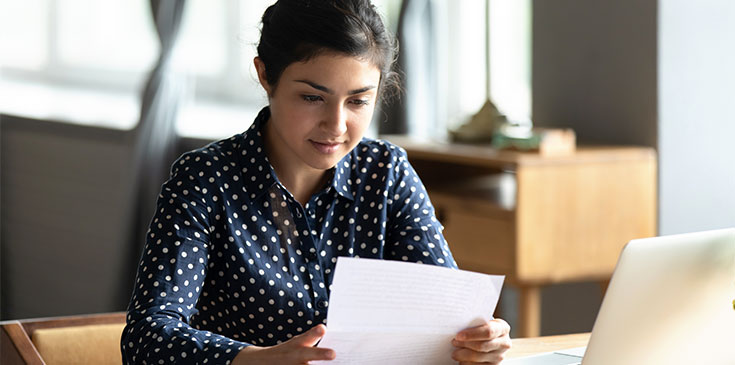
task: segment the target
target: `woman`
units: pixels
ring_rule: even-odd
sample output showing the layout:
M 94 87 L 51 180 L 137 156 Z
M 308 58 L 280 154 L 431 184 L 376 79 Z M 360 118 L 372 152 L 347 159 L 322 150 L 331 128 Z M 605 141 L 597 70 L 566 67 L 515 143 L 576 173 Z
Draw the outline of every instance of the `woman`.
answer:
M 125 363 L 185 363 L 283 364 L 335 359 L 332 349 L 313 347 L 324 334 L 331 280 L 338 255 L 420 262 L 457 268 L 423 186 L 408 162 L 404 151 L 388 143 L 363 138 L 379 97 L 396 84 L 391 69 L 395 44 L 369 0 L 280 0 L 265 11 L 255 67 L 269 102 L 246 132 L 183 155 L 172 167 L 172 176 L 163 186 L 141 260 L 121 345 Z M 508 323 L 498 320 L 459 332 L 454 340 L 453 358 L 463 363 L 481 362 L 498 363 L 510 345 Z

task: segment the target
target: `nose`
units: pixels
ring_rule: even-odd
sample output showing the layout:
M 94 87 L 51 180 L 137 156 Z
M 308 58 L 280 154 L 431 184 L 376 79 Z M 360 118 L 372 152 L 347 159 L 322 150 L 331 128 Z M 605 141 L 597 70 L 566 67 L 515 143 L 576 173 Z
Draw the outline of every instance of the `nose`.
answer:
M 345 134 L 347 130 L 347 111 L 345 107 L 341 105 L 336 105 L 328 109 L 325 115 L 321 124 L 322 129 L 326 132 L 331 136 L 337 137 L 341 136 Z

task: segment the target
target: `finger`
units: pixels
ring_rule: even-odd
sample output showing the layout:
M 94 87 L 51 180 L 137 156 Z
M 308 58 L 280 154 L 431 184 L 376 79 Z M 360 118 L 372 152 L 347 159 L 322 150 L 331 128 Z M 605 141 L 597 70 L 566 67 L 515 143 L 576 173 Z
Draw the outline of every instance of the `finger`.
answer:
M 297 350 L 297 362 L 302 363 L 311 361 L 326 360 L 334 360 L 337 354 L 332 349 L 315 347 L 303 347 Z
M 504 359 L 504 358 L 496 362 L 487 362 L 481 364 L 485 365 L 500 365 Z M 459 364 L 457 365 L 476 365 L 479 363 L 473 362 L 468 362 L 462 361 L 457 363 Z
M 455 350 L 452 354 L 452 359 L 461 363 L 497 363 L 501 362 L 504 358 L 504 352 L 496 351 L 488 353 L 478 352 L 464 348 Z
M 506 351 L 511 348 L 511 339 L 507 336 L 503 336 L 489 341 L 461 341 L 453 340 L 452 345 L 459 348 L 467 348 L 475 351 L 482 352 L 490 352 L 498 350 Z
M 503 336 L 509 333 L 510 327 L 503 319 L 495 319 L 482 325 L 462 330 L 454 338 L 460 341 L 472 341 L 491 340 L 495 338 Z
M 326 327 L 322 324 L 313 327 L 307 331 L 295 337 L 288 341 L 293 344 L 299 346 L 311 347 L 315 345 L 322 338 L 326 332 Z

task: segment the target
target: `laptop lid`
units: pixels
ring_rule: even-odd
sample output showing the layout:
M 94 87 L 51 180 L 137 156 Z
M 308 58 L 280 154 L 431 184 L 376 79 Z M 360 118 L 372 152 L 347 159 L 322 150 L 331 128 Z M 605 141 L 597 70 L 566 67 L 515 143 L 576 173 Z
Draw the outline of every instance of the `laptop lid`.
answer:
M 718 230 L 635 240 L 628 243 L 621 254 L 594 326 L 583 364 L 599 365 L 612 364 L 735 364 L 735 229 Z

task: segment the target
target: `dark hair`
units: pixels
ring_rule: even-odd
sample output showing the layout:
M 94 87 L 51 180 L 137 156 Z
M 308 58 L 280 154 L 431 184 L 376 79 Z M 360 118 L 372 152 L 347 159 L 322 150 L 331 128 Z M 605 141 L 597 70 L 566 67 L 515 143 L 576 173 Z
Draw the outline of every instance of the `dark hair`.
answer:
M 295 62 L 305 62 L 324 53 L 334 52 L 356 57 L 369 61 L 381 70 L 381 78 L 378 93 L 381 97 L 392 94 L 398 90 L 399 85 L 398 76 L 392 69 L 397 53 L 397 41 L 385 27 L 379 14 L 369 0 L 280 0 L 267 8 L 263 15 L 260 41 L 257 48 L 258 54 L 265 66 L 266 81 L 275 88 L 286 67 Z

